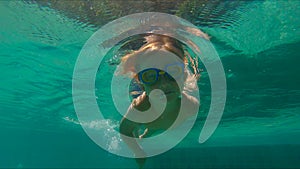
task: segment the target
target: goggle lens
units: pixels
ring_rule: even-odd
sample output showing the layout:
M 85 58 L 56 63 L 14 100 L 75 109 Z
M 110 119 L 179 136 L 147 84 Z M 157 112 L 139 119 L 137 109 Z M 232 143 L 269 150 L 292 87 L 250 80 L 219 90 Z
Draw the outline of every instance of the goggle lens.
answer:
M 157 71 L 153 69 L 150 69 L 146 70 L 141 73 L 141 81 L 142 79 L 143 83 L 148 83 L 146 84 L 150 83 L 154 83 L 156 81 L 157 77 Z
M 176 78 L 182 76 L 183 72 L 183 68 L 181 66 L 177 65 L 171 65 L 173 66 L 169 66 L 166 68 L 166 72 L 167 71 L 169 75 L 172 75 L 170 76 Z

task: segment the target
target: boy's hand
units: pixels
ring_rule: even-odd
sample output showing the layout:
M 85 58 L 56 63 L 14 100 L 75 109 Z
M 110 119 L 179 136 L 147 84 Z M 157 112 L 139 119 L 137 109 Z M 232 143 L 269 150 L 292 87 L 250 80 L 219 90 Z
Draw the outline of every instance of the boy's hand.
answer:
M 151 105 L 149 101 L 149 97 L 146 94 L 146 92 L 143 92 L 140 96 L 133 100 L 132 105 L 133 103 L 134 108 L 135 108 L 140 111 L 145 111 L 149 109 Z

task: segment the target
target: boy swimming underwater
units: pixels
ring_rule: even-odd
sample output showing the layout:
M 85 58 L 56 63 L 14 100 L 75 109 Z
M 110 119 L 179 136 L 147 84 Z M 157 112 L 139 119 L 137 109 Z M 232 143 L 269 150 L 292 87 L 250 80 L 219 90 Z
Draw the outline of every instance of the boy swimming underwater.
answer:
M 122 69 L 124 74 L 131 74 L 133 79 L 140 85 L 143 93 L 133 100 L 125 115 L 121 121 L 120 126 L 120 131 L 122 139 L 126 143 L 136 156 L 136 160 L 140 168 L 142 168 L 145 162 L 147 156 L 145 152 L 134 138 L 146 138 L 158 132 L 164 131 L 178 126 L 190 117 L 196 115 L 197 111 L 190 110 L 191 107 L 199 107 L 199 100 L 194 97 L 189 95 L 187 91 L 195 90 L 199 75 L 196 70 L 195 74 L 190 73 L 187 67 L 187 62 L 190 56 L 184 52 L 184 49 L 180 42 L 168 36 L 152 34 L 145 37 L 146 43 L 137 50 L 124 56 L 121 63 Z M 182 105 L 182 100 L 186 101 Z M 183 114 L 179 116 L 179 112 Z M 185 110 L 182 112 L 179 110 Z

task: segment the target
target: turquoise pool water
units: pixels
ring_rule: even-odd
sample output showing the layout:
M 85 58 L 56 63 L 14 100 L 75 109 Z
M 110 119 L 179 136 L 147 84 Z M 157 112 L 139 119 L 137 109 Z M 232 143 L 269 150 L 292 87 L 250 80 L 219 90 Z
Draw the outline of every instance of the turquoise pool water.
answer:
M 222 61 L 227 80 L 227 100 L 225 110 L 219 126 L 211 138 L 202 144 L 198 143 L 199 134 L 205 120 L 210 104 L 210 89 L 209 78 L 204 68 L 199 85 L 202 103 L 195 126 L 186 138 L 177 146 L 164 154 L 149 158 L 144 168 L 300 168 L 300 122 L 300 79 L 299 75 L 300 29 L 300 1 L 266 1 L 241 2 L 234 5 L 226 4 L 230 2 L 220 3 L 214 15 L 198 7 L 196 1 L 187 1 L 186 5 L 178 15 L 190 21 L 209 35 Z M 91 35 L 101 27 L 104 23 L 116 18 L 110 17 L 102 22 L 95 22 L 86 15 L 87 21 L 74 14 L 30 1 L 0 1 L 0 36 L 1 40 L 0 51 L 0 73 L 1 77 L 0 90 L 0 131 L 2 135 L 0 143 L 0 168 L 138 168 L 134 160 L 113 155 L 101 149 L 86 135 L 79 124 L 73 105 L 72 96 L 72 78 L 75 62 L 82 47 Z M 100 83 L 96 90 L 99 106 L 107 112 L 115 111 L 111 101 L 107 97 L 111 91 L 105 83 Z M 102 67 L 96 82 L 104 82 L 115 69 L 116 65 L 109 63 L 114 54 L 106 56 L 107 64 Z M 110 127 L 117 128 L 117 117 L 110 117 L 114 120 L 100 121 L 95 124 L 83 124 L 100 130 Z M 118 150 L 120 143 L 119 137 L 113 135 L 106 129 L 103 136 L 113 138 L 106 144 L 112 149 Z M 193 11 L 184 11 L 194 5 Z M 212 15 L 213 19 L 205 18 Z M 222 15 L 218 11 L 225 11 Z

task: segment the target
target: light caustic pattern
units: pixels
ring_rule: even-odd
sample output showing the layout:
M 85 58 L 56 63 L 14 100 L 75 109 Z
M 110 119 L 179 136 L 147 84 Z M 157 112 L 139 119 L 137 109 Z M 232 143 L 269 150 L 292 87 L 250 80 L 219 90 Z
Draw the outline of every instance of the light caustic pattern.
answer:
M 149 12 L 150 13 L 140 13 L 126 16 L 113 21 L 107 24 L 94 33 L 85 44 L 78 57 L 73 74 L 73 100 L 76 113 L 80 124 L 85 124 L 86 122 L 103 121 L 104 118 L 97 104 L 95 93 L 95 81 L 98 68 L 107 52 L 119 42 L 129 37 L 141 34 L 156 34 L 168 36 L 178 40 L 188 46 L 198 56 L 205 66 L 209 75 L 211 84 L 211 104 L 207 118 L 201 131 L 199 137 L 199 143 L 203 143 L 211 136 L 218 125 L 223 112 L 226 99 L 226 84 L 225 75 L 222 64 L 216 51 L 205 34 L 200 31 L 197 27 L 185 20 L 169 14 Z M 178 144 L 188 133 L 193 126 L 197 117 L 194 116 L 186 122 L 177 126 L 177 122 L 184 117 L 184 112 L 188 111 L 197 113 L 199 107 L 187 107 L 187 100 L 182 97 L 180 109 L 177 118 L 169 129 L 159 134 L 152 137 L 139 139 L 123 136 L 137 141 L 148 157 L 157 155 L 169 150 Z M 131 103 L 128 96 L 128 91 L 131 79 L 118 76 L 113 76 L 111 83 L 111 92 L 114 103 L 114 105 L 123 117 Z M 141 69 L 154 68 L 164 70 L 164 66 L 178 60 L 177 56 L 170 52 L 161 52 L 149 53 L 139 56 L 143 62 Z M 157 108 L 159 113 L 157 114 L 135 111 L 128 119 L 136 122 L 145 123 L 151 122 L 159 117 L 165 108 L 167 99 L 163 92 L 158 89 L 150 91 L 149 98 L 150 102 L 154 100 L 155 95 L 161 95 L 160 101 L 162 106 Z M 117 151 L 113 151 L 106 146 L 108 138 L 104 137 L 100 132 L 84 125 L 81 125 L 89 137 L 102 148 L 117 155 L 127 157 L 136 158 L 132 152 L 125 144 Z M 181 81 L 178 79 L 174 78 L 181 90 L 185 89 Z M 191 94 L 199 100 L 200 100 L 198 88 Z M 121 133 L 114 131 L 116 135 Z M 151 54 L 151 58 L 146 56 Z M 114 90 L 118 87 L 118 91 Z

